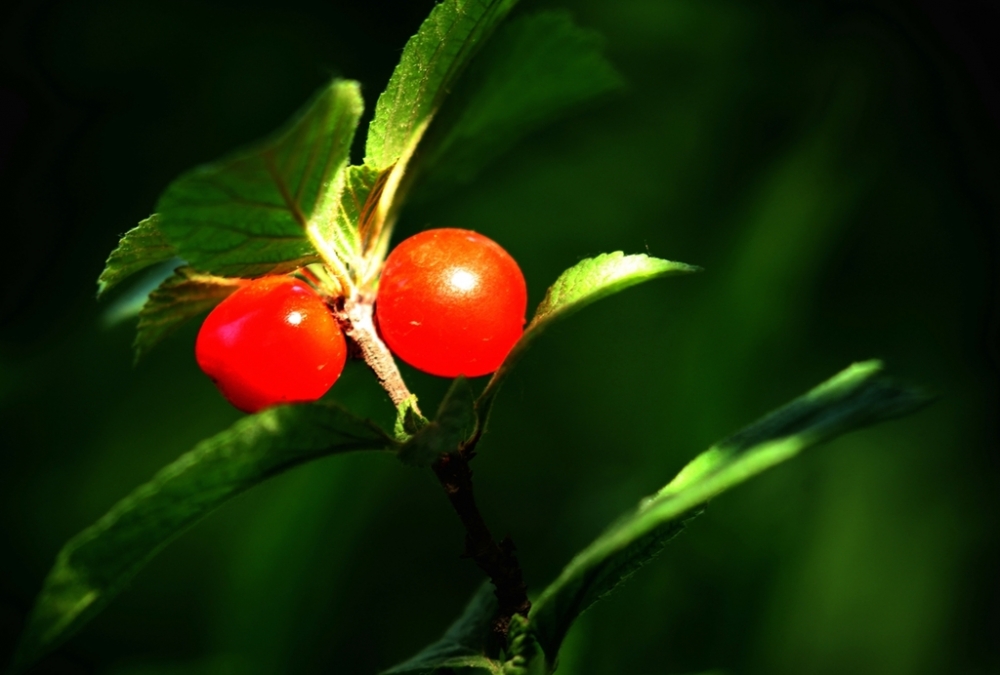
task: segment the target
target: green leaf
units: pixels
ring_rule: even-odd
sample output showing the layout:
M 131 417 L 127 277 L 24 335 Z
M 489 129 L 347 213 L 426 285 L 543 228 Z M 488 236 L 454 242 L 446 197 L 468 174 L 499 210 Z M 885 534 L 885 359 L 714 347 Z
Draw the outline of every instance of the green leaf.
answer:
M 429 466 L 443 454 L 455 451 L 476 432 L 477 420 L 472 389 L 467 379 L 459 375 L 453 382 L 441 403 L 434 420 L 419 430 L 403 444 L 398 454 L 400 460 L 409 465 L 422 467 Z
M 139 314 L 136 337 L 133 344 L 136 363 L 157 344 L 190 319 L 210 310 L 243 284 L 241 280 L 200 274 L 188 267 L 182 267 L 152 292 Z
M 106 327 L 112 327 L 124 321 L 137 317 L 153 292 L 164 282 L 175 274 L 176 270 L 183 265 L 185 261 L 175 257 L 168 260 L 150 266 L 142 275 L 105 307 L 101 314 L 101 322 Z
M 169 260 L 177 256 L 177 252 L 158 228 L 158 216 L 154 215 L 142 221 L 122 237 L 118 245 L 110 255 L 98 280 L 98 298 L 128 277 L 152 265 Z
M 571 314 L 600 299 L 645 281 L 669 275 L 701 271 L 698 267 L 643 255 L 626 255 L 621 252 L 613 252 L 586 259 L 561 274 L 547 292 L 522 336 L 515 345 L 492 377 L 477 401 L 477 408 L 482 419 L 486 419 L 499 388 L 533 341 L 552 323 Z
M 491 583 L 485 582 L 479 588 L 461 615 L 446 632 L 443 637 L 406 661 L 382 673 L 382 675 L 428 675 L 452 670 L 467 673 L 481 672 L 499 674 L 503 672 L 502 665 L 485 656 L 491 629 L 491 622 L 497 610 L 497 602 Z
M 461 78 L 421 145 L 419 167 L 429 183 L 440 184 L 450 181 L 467 182 L 482 168 L 527 133 L 584 103 L 621 87 L 622 79 L 602 54 L 602 38 L 598 33 L 577 27 L 565 12 L 546 12 L 517 18 L 500 28 Z
M 159 550 L 183 531 L 234 496 L 275 475 L 300 464 L 332 454 L 363 450 L 393 450 L 396 444 L 374 425 L 331 403 L 319 403 L 276 407 L 242 419 L 229 429 L 203 441 L 114 506 L 105 516 L 70 540 L 60 552 L 31 613 L 15 659 L 15 670 L 21 670 L 55 647 L 97 614 Z
M 340 201 L 340 207 L 337 214 L 338 222 L 352 225 L 358 233 L 361 254 L 353 265 L 356 270 L 355 277 L 360 287 L 368 289 L 379 274 L 388 249 L 388 236 L 381 236 L 386 215 L 380 198 L 390 174 L 367 165 L 348 166 L 346 173 L 345 186 Z
M 397 441 L 403 443 L 411 439 L 411 437 L 429 424 L 429 422 L 421 413 L 418 407 L 418 400 L 416 394 L 411 394 L 397 406 L 397 416 L 394 425 L 394 436 Z
M 517 0 L 444 0 L 433 9 L 416 34 L 409 40 L 384 92 L 379 97 L 366 141 L 366 163 L 382 171 L 410 156 L 432 117 L 457 78 L 483 42 L 512 8 Z
M 169 186 L 157 204 L 160 229 L 188 263 L 198 271 L 220 275 L 249 277 L 285 272 L 323 259 L 342 277 L 347 277 L 346 267 L 355 263 L 359 253 L 359 239 L 353 223 L 341 219 L 341 199 L 350 146 L 363 106 L 358 83 L 334 79 L 278 134 L 243 152 L 184 174 Z
M 529 620 L 521 615 L 514 615 L 511 619 L 508 636 L 508 650 L 509 657 L 504 664 L 504 675 L 547 675 L 550 671 L 543 651 L 532 631 Z
M 698 513 L 709 499 L 792 457 L 807 448 L 858 428 L 909 413 L 930 402 L 929 396 L 918 390 L 899 386 L 881 374 L 882 366 L 877 360 L 854 365 L 789 404 L 709 449 L 690 462 L 668 485 L 620 519 L 571 561 L 561 574 L 536 600 L 529 615 L 530 626 L 546 655 L 553 659 L 573 620 L 594 602 L 611 591 L 622 581 L 658 553 L 666 542 L 683 528 L 685 521 Z

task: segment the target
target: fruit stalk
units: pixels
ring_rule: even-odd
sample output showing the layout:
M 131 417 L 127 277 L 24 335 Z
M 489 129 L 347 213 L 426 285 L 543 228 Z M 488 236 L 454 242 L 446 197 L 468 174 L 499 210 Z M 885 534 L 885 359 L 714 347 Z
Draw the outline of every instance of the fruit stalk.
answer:
M 377 334 L 373 319 L 373 304 L 365 299 L 348 299 L 345 303 L 340 319 L 343 330 L 361 352 L 362 358 L 375 374 L 379 383 L 388 394 L 393 403 L 397 407 L 411 395 L 400 373 L 392 355 L 384 343 Z
M 466 531 L 464 557 L 468 557 L 487 574 L 495 588 L 499 611 L 490 626 L 498 648 L 505 646 L 511 620 L 515 614 L 526 616 L 531 606 L 513 542 L 507 537 L 497 543 L 476 504 L 469 461 L 475 456 L 474 445 L 477 438 L 464 447 L 443 455 L 431 466 Z M 374 325 L 372 303 L 360 299 L 346 301 L 342 311 L 338 312 L 343 331 L 360 351 L 361 355 L 393 402 L 397 406 L 410 397 L 410 393 L 396 365 L 392 354 L 378 335 Z

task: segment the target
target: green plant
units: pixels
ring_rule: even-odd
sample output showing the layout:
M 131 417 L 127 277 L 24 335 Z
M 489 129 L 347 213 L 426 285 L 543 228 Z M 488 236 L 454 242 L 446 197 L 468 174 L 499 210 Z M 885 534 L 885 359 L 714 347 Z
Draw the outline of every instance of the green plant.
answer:
M 554 671 L 562 642 L 575 618 L 659 553 L 713 497 L 823 441 L 870 424 L 913 411 L 927 398 L 886 378 L 878 361 L 856 364 L 777 411 L 698 455 L 671 482 L 627 513 L 569 562 L 558 578 L 530 601 L 512 542 L 496 540 L 476 506 L 470 466 L 502 385 L 530 345 L 551 325 L 595 301 L 647 280 L 696 271 L 696 267 L 643 255 L 605 254 L 581 261 L 556 279 L 513 348 L 479 392 L 462 376 L 456 379 L 432 419 L 425 419 L 374 327 L 373 302 L 394 223 L 408 191 L 420 181 L 467 177 L 509 141 L 571 105 L 614 88 L 619 82 L 591 38 L 560 15 L 543 14 L 509 23 L 503 49 L 491 50 L 487 40 L 514 4 L 511 0 L 448 0 L 437 6 L 407 47 L 369 126 L 364 163 L 349 165 L 349 147 L 363 107 L 357 83 L 337 80 L 322 90 L 284 130 L 255 147 L 181 176 L 165 190 L 152 216 L 124 236 L 99 279 L 101 294 L 147 266 L 177 257 L 186 262 L 150 296 L 140 315 L 136 347 L 141 355 L 181 323 L 220 303 L 248 278 L 294 273 L 308 275 L 331 303 L 347 335 L 395 404 L 398 418 L 391 433 L 329 401 L 269 408 L 202 442 L 113 507 L 107 515 L 66 543 L 45 583 L 21 642 L 14 668 L 23 669 L 97 614 L 170 539 L 235 495 L 286 469 L 329 455 L 364 450 L 392 453 L 406 464 L 433 470 L 466 530 L 465 553 L 490 579 L 442 639 L 388 673 L 474 672 L 530 673 Z M 509 49 L 518 34 L 537 37 L 535 50 Z M 479 71 L 471 83 L 459 78 L 469 63 Z
M 315 401 L 324 395 L 339 377 L 346 361 L 347 347 L 341 330 L 321 298 L 305 283 L 286 276 L 267 276 L 247 283 L 217 305 L 202 324 L 195 346 L 195 355 L 199 366 L 213 381 L 228 400 L 242 411 L 252 413 L 280 403 Z
M 527 290 L 523 275 L 515 260 L 500 246 L 485 236 L 462 229 L 437 229 L 421 232 L 400 243 L 387 258 L 381 277 L 375 311 L 379 332 L 391 351 L 404 361 L 425 372 L 446 377 L 486 375 L 495 371 L 523 332 L 527 302 Z

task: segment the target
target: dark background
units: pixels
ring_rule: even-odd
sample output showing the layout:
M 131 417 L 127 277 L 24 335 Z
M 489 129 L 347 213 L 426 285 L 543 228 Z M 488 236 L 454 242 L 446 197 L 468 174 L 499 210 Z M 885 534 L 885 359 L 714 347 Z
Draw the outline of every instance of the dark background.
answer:
M 997 9 L 993 3 L 828 2 L 792 0 L 584 0 L 564 4 L 523 0 L 518 13 L 560 6 L 607 37 L 607 53 L 629 84 L 624 92 L 530 136 L 466 187 L 413 199 L 400 220 L 400 236 L 432 225 L 474 228 L 501 242 L 522 264 L 534 303 L 564 267 L 603 251 L 642 252 L 704 266 L 705 274 L 648 284 L 601 303 L 550 332 L 507 383 L 476 465 L 481 506 L 496 532 L 514 535 L 531 589 L 536 592 L 615 516 L 666 482 L 694 453 L 856 360 L 883 357 L 895 375 L 933 387 L 941 400 L 917 416 L 851 435 L 722 496 L 665 554 L 578 622 L 564 649 L 560 674 L 800 673 L 1000 673 L 997 412 L 998 125 Z M 268 133 L 334 73 L 361 80 L 369 109 L 432 2 L 67 0 L 5 4 L 0 42 L 0 214 L 4 268 L 0 346 L 0 662 L 8 658 L 31 602 L 59 547 L 162 465 L 238 418 L 193 363 L 194 324 L 132 368 L 132 324 L 105 327 L 94 279 L 118 236 L 148 214 L 158 194 L 177 173 Z M 384 456 L 350 456 L 320 461 L 273 480 L 220 510 L 170 545 L 105 612 L 37 670 L 41 673 L 175 674 L 370 673 L 399 661 L 438 636 L 481 580 L 471 562 L 459 559 L 462 533 L 434 479 Z M 392 409 L 361 364 L 352 364 L 330 395 L 366 415 L 388 421 Z M 406 371 L 426 410 L 433 409 L 446 383 Z

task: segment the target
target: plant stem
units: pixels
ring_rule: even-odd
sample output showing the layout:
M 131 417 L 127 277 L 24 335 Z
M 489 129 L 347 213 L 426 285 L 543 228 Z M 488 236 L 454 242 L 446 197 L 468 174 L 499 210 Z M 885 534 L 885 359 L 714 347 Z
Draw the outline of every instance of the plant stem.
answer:
M 509 537 L 496 542 L 477 506 L 474 495 L 470 462 L 475 455 L 475 447 L 480 435 L 480 431 L 462 447 L 442 456 L 431 466 L 466 531 L 464 556 L 472 559 L 491 579 L 498 602 L 498 612 L 492 623 L 492 632 L 499 646 L 505 645 L 511 619 L 516 614 L 526 616 L 530 607 L 522 572 L 516 556 L 514 544 Z M 348 299 L 339 314 L 345 333 L 359 349 L 364 360 L 374 372 L 379 382 L 397 407 L 411 396 L 403 380 L 389 350 L 377 334 L 374 324 L 372 303 L 363 299 Z
M 397 407 L 411 395 L 389 350 L 377 334 L 373 319 L 373 304 L 369 301 L 348 299 L 345 303 L 342 313 L 344 317 L 341 321 L 346 335 L 357 345 L 366 364 L 373 370 L 380 384 L 390 397 L 393 403 Z
M 511 618 L 516 614 L 526 616 L 530 606 L 521 569 L 516 556 L 513 542 L 507 536 L 498 544 L 494 539 L 475 502 L 472 480 L 472 471 L 468 461 L 474 454 L 471 450 L 466 452 L 459 451 L 443 455 L 432 467 L 466 530 L 465 549 L 464 556 L 472 559 L 489 577 L 494 586 L 499 608 L 492 625 L 492 633 L 505 644 Z

